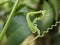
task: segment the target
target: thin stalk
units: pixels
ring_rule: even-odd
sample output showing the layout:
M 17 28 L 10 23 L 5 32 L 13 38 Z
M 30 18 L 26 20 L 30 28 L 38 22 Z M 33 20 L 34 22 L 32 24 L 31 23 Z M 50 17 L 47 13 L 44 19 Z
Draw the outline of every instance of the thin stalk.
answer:
M 6 33 L 7 29 L 9 26 L 15 13 L 19 2 L 19 0 L 16 0 L 16 1 L 11 12 L 5 25 L 1 33 L 0 34 L 0 42 L 3 38 L 5 33 Z

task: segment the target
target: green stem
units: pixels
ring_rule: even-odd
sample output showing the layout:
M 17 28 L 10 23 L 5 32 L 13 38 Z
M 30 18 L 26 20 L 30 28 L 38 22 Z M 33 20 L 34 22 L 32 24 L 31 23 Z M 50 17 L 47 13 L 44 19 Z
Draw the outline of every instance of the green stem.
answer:
M 9 26 L 15 13 L 17 7 L 19 2 L 19 0 L 16 0 L 16 1 L 11 12 L 5 25 L 1 33 L 0 34 L 0 42 L 3 38 L 5 33 L 6 33 L 7 29 Z

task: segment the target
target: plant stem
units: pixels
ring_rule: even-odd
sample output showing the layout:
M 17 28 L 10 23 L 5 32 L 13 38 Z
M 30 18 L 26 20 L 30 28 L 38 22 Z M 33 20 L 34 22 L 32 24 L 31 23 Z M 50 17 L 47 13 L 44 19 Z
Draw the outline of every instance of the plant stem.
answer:
M 9 26 L 15 13 L 16 11 L 17 5 L 18 7 L 19 0 L 16 0 L 16 1 L 11 12 L 5 25 L 1 33 L 0 34 L 0 42 L 3 38 L 5 33 L 6 33 L 7 29 Z

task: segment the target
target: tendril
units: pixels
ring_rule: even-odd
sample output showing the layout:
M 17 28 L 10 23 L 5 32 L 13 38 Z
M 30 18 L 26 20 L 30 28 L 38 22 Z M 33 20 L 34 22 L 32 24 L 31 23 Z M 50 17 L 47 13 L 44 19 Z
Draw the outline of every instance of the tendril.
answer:
M 35 24 L 37 21 L 38 20 L 43 20 L 45 16 L 45 10 L 41 11 L 33 12 L 29 12 L 26 16 L 26 18 L 29 28 L 31 29 L 32 33 L 34 33 L 38 30 L 40 30 L 36 27 L 38 26 Z M 42 16 L 38 17 L 36 17 L 33 21 L 33 22 L 30 20 L 30 16 L 35 16 L 34 15 L 35 14 L 39 14 L 37 13 L 42 13 Z M 32 15 L 32 14 L 33 14 L 33 15 Z
M 30 42 L 29 43 L 29 44 L 35 40 L 39 37 L 40 37 L 40 29 L 38 29 L 37 24 L 36 25 L 37 20 L 43 20 L 46 15 L 45 14 L 45 10 L 42 11 L 32 12 L 27 13 L 26 17 L 27 23 L 29 27 L 32 32 L 32 33 L 36 33 L 36 31 L 38 35 Z M 32 21 L 34 22 L 31 21 L 30 16 L 34 16 L 36 14 L 40 14 L 38 13 L 42 13 L 42 16 L 37 17 Z

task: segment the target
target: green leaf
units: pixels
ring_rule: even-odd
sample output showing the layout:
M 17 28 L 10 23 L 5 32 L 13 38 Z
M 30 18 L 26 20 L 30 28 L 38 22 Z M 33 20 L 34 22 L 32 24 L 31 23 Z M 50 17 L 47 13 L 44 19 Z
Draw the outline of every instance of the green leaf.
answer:
M 44 2 L 42 6 L 42 10 L 45 10 L 45 14 L 43 15 L 46 15 L 43 20 L 38 21 L 40 20 L 38 20 L 37 24 L 39 29 L 40 29 L 42 34 L 43 34 L 45 30 L 47 33 L 47 29 L 50 28 L 50 27 L 53 23 L 55 17 L 53 9 L 52 9 L 50 4 L 48 2 Z
M 58 20 L 58 16 L 59 4 L 60 3 L 59 0 L 49 0 L 50 4 L 51 3 L 53 10 L 54 8 L 55 16 L 55 20 L 57 21 Z
M 18 15 L 20 16 L 15 16 L 12 20 L 12 21 L 7 31 L 7 34 L 8 40 L 6 45 L 18 45 L 22 43 L 27 36 L 31 34 L 31 32 L 27 24 L 26 19 L 24 15 Z

